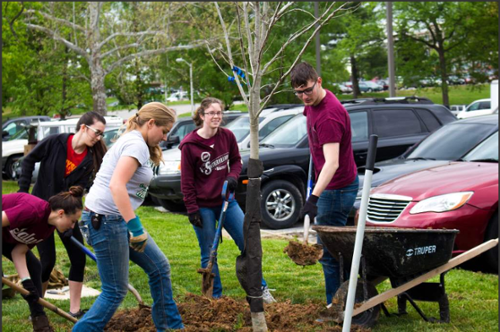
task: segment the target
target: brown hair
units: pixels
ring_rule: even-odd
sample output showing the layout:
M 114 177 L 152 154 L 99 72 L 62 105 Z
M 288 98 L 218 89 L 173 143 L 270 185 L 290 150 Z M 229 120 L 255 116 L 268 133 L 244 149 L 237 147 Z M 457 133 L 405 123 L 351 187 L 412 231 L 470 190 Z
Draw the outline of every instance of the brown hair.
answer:
M 153 119 L 155 120 L 157 126 L 165 126 L 176 121 L 176 114 L 174 110 L 159 102 L 150 102 L 142 107 L 137 113 L 129 118 L 127 122 L 126 132 L 131 132 L 129 131 L 135 130 L 141 127 L 150 120 Z M 149 146 L 150 157 L 154 164 L 155 164 L 157 167 L 162 159 L 162 151 L 159 145 Z
M 290 74 L 291 80 L 291 84 L 292 88 L 303 86 L 307 86 L 309 80 L 315 81 L 318 79 L 318 75 L 315 69 L 311 65 L 306 62 L 301 62 L 295 66 L 292 70 Z
M 201 119 L 201 115 L 204 115 L 205 110 L 211 106 L 209 105 L 216 103 L 220 105 L 222 110 L 223 108 L 224 110 L 224 105 L 222 101 L 219 99 L 212 97 L 205 97 L 201 102 L 201 104 L 197 109 L 193 117 L 193 122 L 194 120 L 196 127 L 201 127 L 203 124 L 203 119 Z
M 83 209 L 82 197 L 84 190 L 81 186 L 71 186 L 67 192 L 62 192 L 50 197 L 48 201 L 52 211 L 56 211 L 62 209 L 66 215 L 73 214 Z
M 93 175 L 95 176 L 100 168 L 104 155 L 107 151 L 107 148 L 105 144 L 103 139 L 99 139 L 93 147 L 87 147 L 91 150 L 93 158 Z M 80 131 L 81 124 L 90 126 L 97 122 L 101 122 L 106 126 L 106 121 L 104 117 L 100 114 L 94 111 L 90 111 L 83 114 L 77 123 L 76 128 L 76 132 Z

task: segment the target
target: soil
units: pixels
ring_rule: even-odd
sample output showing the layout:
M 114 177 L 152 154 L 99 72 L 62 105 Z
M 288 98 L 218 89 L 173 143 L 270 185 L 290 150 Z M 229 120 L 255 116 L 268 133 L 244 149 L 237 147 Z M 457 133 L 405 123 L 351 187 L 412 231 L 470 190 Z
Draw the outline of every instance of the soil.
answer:
M 177 303 L 185 328 L 186 332 L 234 331 L 243 332 L 252 332 L 250 309 L 246 301 L 225 297 L 218 299 L 212 299 L 188 293 L 183 302 Z M 342 331 L 342 327 L 332 322 L 317 322 L 316 320 L 326 313 L 326 308 L 320 304 L 309 302 L 305 304 L 293 304 L 289 301 L 279 303 L 265 304 L 265 313 L 268 330 L 275 332 L 304 331 L 333 332 Z M 151 316 L 151 308 L 143 306 L 139 308 L 118 311 L 106 326 L 105 331 L 132 331 L 143 332 L 156 331 Z M 371 331 L 353 325 L 350 331 L 363 332 Z
M 288 245 L 284 248 L 283 252 L 288 254 L 289 257 L 298 265 L 304 266 L 307 265 L 312 265 L 316 264 L 323 254 L 323 250 L 322 245 L 317 244 L 311 245 L 295 240 L 291 240 Z

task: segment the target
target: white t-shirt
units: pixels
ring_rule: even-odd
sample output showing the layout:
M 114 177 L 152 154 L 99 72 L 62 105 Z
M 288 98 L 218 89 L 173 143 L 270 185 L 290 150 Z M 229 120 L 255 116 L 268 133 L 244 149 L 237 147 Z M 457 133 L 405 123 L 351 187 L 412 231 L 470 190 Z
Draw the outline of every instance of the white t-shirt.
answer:
M 120 213 L 114 202 L 109 186 L 113 173 L 120 158 L 124 156 L 129 156 L 134 158 L 138 161 L 140 165 L 126 186 L 131 203 L 134 210 L 138 208 L 144 201 L 153 173 L 149 162 L 150 156 L 149 149 L 140 132 L 134 130 L 121 136 L 107 152 L 104 157 L 102 164 L 90 189 L 85 201 L 85 206 L 92 211 L 100 214 L 109 215 L 119 215 Z

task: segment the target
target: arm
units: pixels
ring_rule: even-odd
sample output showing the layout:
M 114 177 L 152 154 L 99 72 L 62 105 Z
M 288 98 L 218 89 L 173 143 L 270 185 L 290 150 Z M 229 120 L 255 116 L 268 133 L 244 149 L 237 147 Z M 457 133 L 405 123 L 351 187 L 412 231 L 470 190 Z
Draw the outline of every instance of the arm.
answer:
M 121 215 L 127 222 L 136 216 L 131 204 L 127 190 L 126 185 L 128 183 L 139 166 L 139 162 L 135 158 L 128 156 L 124 156 L 119 159 L 109 184 L 113 199 Z
M 183 195 L 186 208 L 188 213 L 193 213 L 199 210 L 196 201 L 197 192 L 194 184 L 195 182 L 194 175 L 196 164 L 196 162 L 189 152 L 189 150 L 185 145 L 181 151 L 181 191 Z
M 18 273 L 19 277 L 21 280 L 30 276 L 27 266 L 26 259 L 26 253 L 28 252 L 29 248 L 27 245 L 23 244 L 17 244 L 14 248 L 11 253 L 13 262 Z
M 330 182 L 339 166 L 339 143 L 328 143 L 323 145 L 323 152 L 325 159 L 325 163 L 321 171 L 313 191 L 312 194 L 319 197 Z
M 6 211 L 2 211 L 2 228 L 10 225 L 10 222 L 6 213 L 4 212 Z
M 19 192 L 23 192 L 28 193 L 31 184 L 32 174 L 35 167 L 35 163 L 43 160 L 45 156 L 49 153 L 50 148 L 53 137 L 50 136 L 38 143 L 35 147 L 29 154 L 25 156 L 22 162 L 21 167 L 22 171 L 18 182 L 19 188 L 20 186 Z M 58 136 L 57 134 L 53 136 Z

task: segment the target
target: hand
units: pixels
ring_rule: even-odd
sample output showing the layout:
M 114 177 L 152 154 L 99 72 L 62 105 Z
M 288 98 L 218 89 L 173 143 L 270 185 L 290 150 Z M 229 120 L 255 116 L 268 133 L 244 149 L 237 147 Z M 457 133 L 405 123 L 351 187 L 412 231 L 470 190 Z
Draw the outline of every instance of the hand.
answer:
M 35 286 L 32 280 L 31 279 L 27 279 L 23 281 L 22 282 L 23 288 L 30 292 L 30 294 L 28 295 L 22 295 L 24 299 L 30 303 L 30 304 L 34 304 L 38 302 L 39 296 L 38 291 Z
M 148 236 L 146 231 L 144 231 L 144 233 L 138 236 L 130 238 L 130 246 L 133 250 L 141 253 L 144 252 L 147 242 Z
M 188 214 L 188 216 L 190 223 L 194 226 L 199 228 L 203 228 L 203 225 L 201 215 L 198 209 L 196 212 Z
M 130 247 L 134 250 L 139 252 L 143 252 L 145 248 L 147 240 L 147 234 L 142 225 L 138 216 L 136 216 L 127 222 L 127 227 L 131 234 L 130 243 Z
M 301 218 L 304 218 L 306 214 L 310 216 L 311 223 L 314 223 L 314 220 L 317 214 L 317 205 L 316 205 L 319 198 L 320 197 L 311 194 L 310 196 L 303 207 L 300 213 Z
M 227 191 L 230 192 L 234 192 L 236 188 L 238 183 L 236 178 L 232 177 L 233 176 L 228 176 L 226 179 L 227 182 L 228 180 Z

